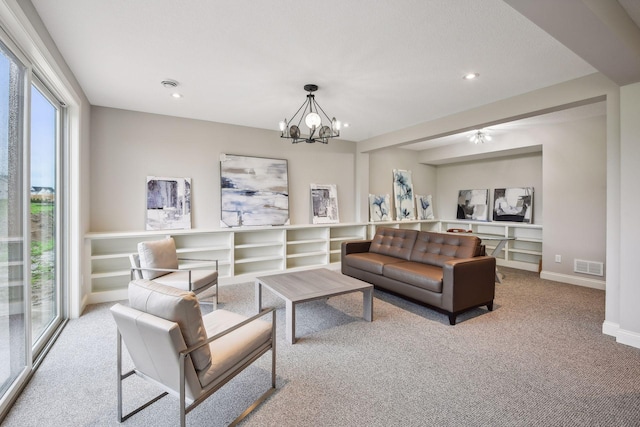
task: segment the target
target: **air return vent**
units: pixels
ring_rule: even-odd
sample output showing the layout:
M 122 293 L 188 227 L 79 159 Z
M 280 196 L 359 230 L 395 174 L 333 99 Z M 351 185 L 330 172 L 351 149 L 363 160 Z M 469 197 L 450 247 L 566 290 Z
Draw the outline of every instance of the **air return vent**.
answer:
M 574 272 L 587 274 L 599 276 L 603 276 L 603 263 L 599 262 L 574 259 Z

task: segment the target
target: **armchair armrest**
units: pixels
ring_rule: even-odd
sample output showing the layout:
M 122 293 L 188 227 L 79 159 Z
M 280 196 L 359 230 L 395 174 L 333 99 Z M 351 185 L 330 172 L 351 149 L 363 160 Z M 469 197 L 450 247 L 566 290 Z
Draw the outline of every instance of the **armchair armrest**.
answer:
M 151 268 L 135 267 L 131 267 L 131 280 L 134 280 L 134 272 L 137 271 L 141 271 L 139 272 L 146 271 L 155 271 L 168 273 L 172 272 L 187 271 L 185 270 L 176 269 L 160 268 Z
M 218 271 L 219 264 L 219 260 L 217 259 L 208 259 L 188 258 L 178 258 L 179 261 L 190 261 L 209 262 L 215 262 L 215 270 Z M 182 269 L 185 270 L 187 269 Z
M 191 283 L 191 270 L 193 269 L 185 268 L 172 269 L 166 268 L 153 268 L 131 267 L 130 278 L 134 281 L 134 272 L 137 271 L 141 272 L 144 271 L 153 271 L 169 273 L 174 272 L 188 272 L 189 276 L 189 283 Z M 205 259 L 180 258 L 179 258 L 179 260 L 188 261 L 206 261 L 208 262 L 215 261 L 215 271 L 219 271 L 219 262 L 216 258 L 215 260 Z
M 494 299 L 495 293 L 495 278 L 496 258 L 489 256 L 480 256 L 464 259 L 458 259 L 447 261 L 443 267 L 443 304 L 445 309 L 453 313 L 472 307 L 490 302 Z

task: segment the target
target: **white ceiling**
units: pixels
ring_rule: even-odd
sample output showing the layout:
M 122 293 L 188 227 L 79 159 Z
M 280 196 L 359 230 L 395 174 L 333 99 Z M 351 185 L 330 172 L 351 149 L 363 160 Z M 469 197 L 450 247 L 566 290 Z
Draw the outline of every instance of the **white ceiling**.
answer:
M 477 129 L 458 133 L 402 146 L 401 148 L 411 150 L 419 151 L 426 150 L 446 145 L 451 145 L 470 142 L 469 138 L 475 131 L 479 130 L 491 136 L 493 142 L 497 142 L 506 137 L 513 132 L 525 132 L 530 129 L 542 126 L 558 123 L 564 123 L 578 120 L 606 115 L 606 101 L 598 102 L 562 110 L 498 124 L 485 128 Z
M 320 85 L 315 97 L 326 112 L 352 125 L 341 133 L 344 139 L 358 141 L 596 72 L 597 70 L 501 0 L 397 0 L 393 1 L 343 0 L 311 1 L 307 0 L 235 1 L 207 0 L 184 2 L 176 0 L 31 0 L 92 105 L 163 114 L 277 130 L 278 121 L 293 114 L 305 98 L 304 83 Z M 183 98 L 175 100 L 159 82 L 168 78 L 178 80 Z M 476 81 L 463 81 L 462 76 L 469 72 L 481 73 Z

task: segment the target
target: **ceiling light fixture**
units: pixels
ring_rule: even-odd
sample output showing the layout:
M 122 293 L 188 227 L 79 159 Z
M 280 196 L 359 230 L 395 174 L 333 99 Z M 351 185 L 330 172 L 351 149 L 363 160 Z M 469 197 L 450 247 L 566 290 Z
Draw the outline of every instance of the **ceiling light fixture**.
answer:
M 178 82 L 174 80 L 170 79 L 166 79 L 166 80 L 161 81 L 161 85 L 166 88 L 170 89 L 175 88 L 178 86 Z
M 477 73 L 469 73 L 465 75 L 464 74 L 463 79 L 467 80 L 471 80 L 475 79 L 479 77 L 479 74 Z
M 475 144 L 481 143 L 488 142 L 492 140 L 492 137 L 488 134 L 486 130 L 475 130 L 472 132 L 474 132 L 469 138 L 469 140 Z
M 179 84 L 177 81 L 170 79 L 166 79 L 162 81 L 161 80 L 161 84 L 164 88 L 169 89 L 173 89 L 177 88 Z M 171 95 L 174 98 L 178 99 L 183 97 L 184 96 L 180 93 L 176 92 L 172 92 Z
M 303 141 L 307 143 L 321 142 L 327 145 L 328 139 L 340 136 L 340 123 L 334 116 L 331 120 L 329 117 L 315 100 L 314 93 L 319 87 L 314 84 L 308 84 L 304 86 L 304 90 L 308 92 L 307 98 L 290 120 L 285 119 L 279 122 L 279 126 L 281 133 L 281 138 L 293 139 L 292 143 L 298 143 Z M 301 137 L 300 125 L 303 119 L 306 125 L 309 129 L 309 133 L 308 137 Z M 302 110 L 302 113 L 299 118 L 297 124 L 295 124 L 296 117 Z M 323 126 L 323 118 L 320 114 L 321 112 L 326 121 Z

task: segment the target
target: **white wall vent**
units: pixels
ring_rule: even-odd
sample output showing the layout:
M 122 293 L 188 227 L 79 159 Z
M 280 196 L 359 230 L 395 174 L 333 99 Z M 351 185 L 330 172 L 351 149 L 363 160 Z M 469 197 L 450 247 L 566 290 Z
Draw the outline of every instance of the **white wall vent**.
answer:
M 587 274 L 599 276 L 603 276 L 603 272 L 604 266 L 602 262 L 588 261 L 584 260 L 574 259 L 574 272 Z

